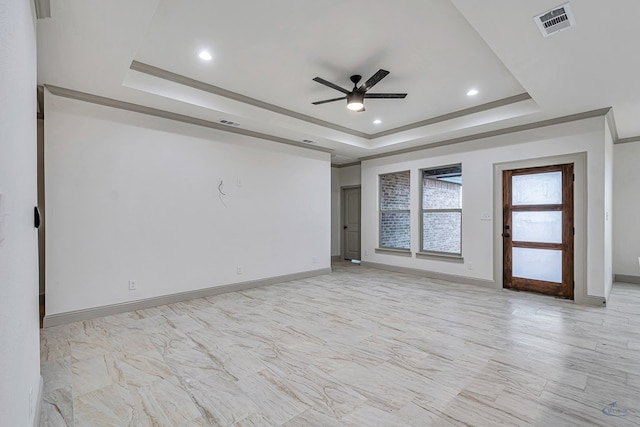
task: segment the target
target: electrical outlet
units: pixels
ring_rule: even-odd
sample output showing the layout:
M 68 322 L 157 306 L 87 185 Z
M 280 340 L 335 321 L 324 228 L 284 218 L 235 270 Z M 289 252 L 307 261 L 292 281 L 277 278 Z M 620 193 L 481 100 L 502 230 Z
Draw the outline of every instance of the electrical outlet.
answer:
M 129 290 L 132 291 L 137 290 L 137 280 L 129 280 Z
M 236 273 L 237 275 L 241 275 L 242 273 L 242 269 L 241 267 L 237 267 L 236 269 Z
M 466 265 L 468 270 L 473 270 L 473 264 L 470 262 L 469 261 Z
M 367 250 L 365 250 L 364 253 L 365 256 L 368 256 L 369 255 L 369 251 Z

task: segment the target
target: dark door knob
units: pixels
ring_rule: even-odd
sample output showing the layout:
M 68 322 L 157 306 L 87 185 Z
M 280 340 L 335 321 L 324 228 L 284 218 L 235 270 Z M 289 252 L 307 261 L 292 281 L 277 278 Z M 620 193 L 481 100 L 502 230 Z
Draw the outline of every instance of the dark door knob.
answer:
M 344 227 L 343 225 L 343 229 L 347 229 L 349 227 L 345 225 Z
M 503 233 L 502 236 L 506 238 L 510 237 L 510 234 L 508 233 Z

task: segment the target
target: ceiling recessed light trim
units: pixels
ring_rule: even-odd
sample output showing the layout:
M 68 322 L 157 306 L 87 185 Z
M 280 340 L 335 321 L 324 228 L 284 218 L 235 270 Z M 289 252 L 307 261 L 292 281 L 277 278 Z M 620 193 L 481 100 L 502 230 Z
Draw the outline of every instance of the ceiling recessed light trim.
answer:
M 210 52 L 206 50 L 201 50 L 198 55 L 199 58 L 205 61 L 209 61 L 213 58 Z
M 373 122 L 373 124 L 381 124 L 382 122 L 383 121 L 379 119 L 375 119 Z
M 469 97 L 477 95 L 480 92 L 477 89 L 473 88 L 466 93 Z

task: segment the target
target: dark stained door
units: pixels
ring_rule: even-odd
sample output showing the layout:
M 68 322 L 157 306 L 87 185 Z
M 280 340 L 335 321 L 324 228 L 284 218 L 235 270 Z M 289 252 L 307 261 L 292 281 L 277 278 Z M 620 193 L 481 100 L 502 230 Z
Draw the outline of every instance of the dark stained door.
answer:
M 503 171 L 503 231 L 504 268 L 503 287 L 512 289 L 530 291 L 566 298 L 573 299 L 574 283 L 574 268 L 573 264 L 574 248 L 573 200 L 573 164 L 559 165 Z

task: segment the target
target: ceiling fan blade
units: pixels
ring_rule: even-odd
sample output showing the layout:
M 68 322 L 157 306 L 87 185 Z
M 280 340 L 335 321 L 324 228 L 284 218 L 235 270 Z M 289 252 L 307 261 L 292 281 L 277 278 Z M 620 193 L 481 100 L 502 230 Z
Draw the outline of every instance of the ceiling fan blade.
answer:
M 406 97 L 408 93 L 374 93 L 376 94 L 365 93 L 363 98 L 386 99 L 402 99 Z
M 336 98 L 324 100 L 320 101 L 312 102 L 313 105 L 318 105 L 331 102 L 342 100 L 346 99 L 346 97 L 339 97 L 341 98 Z
M 380 69 L 369 79 L 359 88 L 357 90 L 358 92 L 363 93 L 369 90 L 376 84 L 390 73 L 384 69 Z
M 332 83 L 326 80 L 319 77 L 316 77 L 312 80 L 322 84 L 339 91 L 346 94 L 348 94 L 352 91 L 347 90 Z

